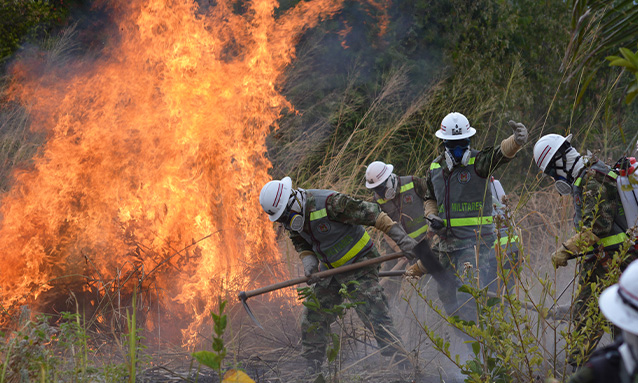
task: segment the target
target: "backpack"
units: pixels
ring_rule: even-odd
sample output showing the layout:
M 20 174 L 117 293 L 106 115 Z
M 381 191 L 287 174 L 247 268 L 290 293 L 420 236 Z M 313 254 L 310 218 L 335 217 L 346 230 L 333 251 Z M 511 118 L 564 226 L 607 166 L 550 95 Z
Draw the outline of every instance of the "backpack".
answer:
M 623 207 L 625 213 L 625 217 L 627 221 L 628 228 L 630 228 L 638 225 L 638 172 L 636 172 L 638 165 L 634 157 L 621 157 L 613 167 L 613 171 L 619 176 L 616 179 L 617 187 Z

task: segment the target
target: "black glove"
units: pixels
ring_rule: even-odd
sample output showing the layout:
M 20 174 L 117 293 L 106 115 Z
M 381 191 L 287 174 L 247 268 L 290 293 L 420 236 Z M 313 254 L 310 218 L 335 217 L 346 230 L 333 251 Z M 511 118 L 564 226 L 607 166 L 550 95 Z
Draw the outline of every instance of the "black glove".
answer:
M 432 230 L 432 231 L 437 232 L 441 230 L 445 227 L 445 224 L 443 220 L 438 216 L 434 214 L 429 214 L 426 218 L 429 222 L 430 220 L 430 225 L 429 225 Z

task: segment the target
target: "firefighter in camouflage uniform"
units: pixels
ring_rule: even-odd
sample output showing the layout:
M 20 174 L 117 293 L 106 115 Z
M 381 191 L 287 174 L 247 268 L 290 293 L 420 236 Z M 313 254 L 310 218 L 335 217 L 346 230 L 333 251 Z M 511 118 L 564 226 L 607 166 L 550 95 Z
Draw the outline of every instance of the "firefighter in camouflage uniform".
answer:
M 282 223 L 289 234 L 293 244 L 302 261 L 305 275 L 310 276 L 315 272 L 378 257 L 378 252 L 364 226 L 373 226 L 388 235 L 408 257 L 416 243 L 406 232 L 374 203 L 362 201 L 331 190 L 307 189 L 292 189 L 291 178 L 284 179 L 271 181 L 264 186 L 260 194 L 260 204 L 269 215 L 270 220 Z M 331 314 L 328 310 L 342 303 L 343 297 L 338 293 L 344 283 L 348 286 L 349 299 L 357 303 L 354 309 L 366 327 L 373 332 L 382 355 L 393 356 L 401 349 L 398 344 L 399 337 L 389 313 L 388 302 L 383 290 L 379 284 L 378 265 L 373 265 L 316 281 L 308 281 L 323 310 L 304 308 L 301 321 L 303 357 L 308 361 L 308 371 L 312 373 L 318 371 L 326 355 L 326 348 L 330 334 L 330 325 L 336 318 L 336 314 Z M 355 280 L 357 284 L 348 284 Z
M 458 275 L 462 275 L 467 264 L 471 266 L 474 272 L 478 271 L 481 284 L 486 285 L 493 254 L 491 248 L 497 238 L 492 215 L 492 193 L 489 183 L 491 173 L 500 166 L 509 162 L 527 141 L 528 135 L 526 127 L 522 123 L 508 122 L 515 133 L 503 141 L 499 146 L 485 148 L 481 151 L 470 149 L 470 137 L 476 133 L 465 116 L 459 113 L 450 113 L 443 120 L 436 136 L 442 140 L 444 151 L 432 163 L 426 179 L 427 187 L 425 206 L 425 215 L 429 222 L 430 230 L 439 235 L 439 242 L 431 249 L 438 255 L 442 265 Z M 438 294 L 448 315 L 459 315 L 462 319 L 475 320 L 473 308 L 474 304 L 465 304 L 459 311 L 459 306 L 463 304 L 467 295 L 457 297 L 457 291 L 453 289 L 445 289 L 439 286 Z M 418 278 L 428 272 L 420 261 L 406 270 L 405 278 Z M 477 270 L 475 246 L 478 247 L 479 263 Z M 457 284 L 463 283 L 458 279 Z
M 534 148 L 534 159 L 539 168 L 554 179 L 557 191 L 562 195 L 572 195 L 574 203 L 574 224 L 577 232 L 560 246 L 550 257 L 555 268 L 567 265 L 569 259 L 584 257 L 579 269 L 579 293 L 572 307 L 572 317 L 576 320 L 576 331 L 583 331 L 586 321 L 585 310 L 593 296 L 592 284 L 607 277 L 608 266 L 614 254 L 624 245 L 631 245 L 626 253 L 622 254 L 621 268 L 625 268 L 636 256 L 635 248 L 626 233 L 628 226 L 616 181 L 617 175 L 608 165 L 592 156 L 581 156 L 570 144 L 572 134 L 566 137 L 556 134 L 549 134 L 540 138 Z M 586 360 L 597 344 L 603 332 L 601 328 L 589 336 L 590 340 L 584 350 L 573 350 L 567 362 L 573 365 Z
M 424 203 L 427 186 L 424 178 L 413 176 L 398 176 L 393 172 L 394 166 L 377 160 L 367 165 L 365 177 L 365 184 L 367 188 L 373 190 L 375 200 L 383 212 L 387 213 L 394 221 L 400 223 L 409 236 L 419 242 L 425 238 L 428 233 L 428 224 L 425 216 Z M 408 259 L 402 259 L 397 262 L 387 262 L 383 265 L 388 269 L 396 269 L 405 268 Z M 386 287 L 392 296 L 394 289 L 401 286 L 393 281 L 386 281 Z
M 374 191 L 374 196 L 382 211 L 386 213 L 395 221 L 401 224 L 408 235 L 419 243 L 425 236 L 428 229 L 428 224 L 425 216 L 424 203 L 427 184 L 424 178 L 413 176 L 398 176 L 393 173 L 393 165 L 378 161 L 374 161 L 366 168 L 366 187 Z

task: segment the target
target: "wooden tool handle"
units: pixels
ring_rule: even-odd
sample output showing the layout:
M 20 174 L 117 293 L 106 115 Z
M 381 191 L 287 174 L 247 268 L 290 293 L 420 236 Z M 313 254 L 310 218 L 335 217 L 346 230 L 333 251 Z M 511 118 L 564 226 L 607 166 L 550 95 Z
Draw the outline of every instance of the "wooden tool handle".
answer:
M 271 285 L 248 291 L 243 291 L 239 293 L 240 300 L 245 300 L 251 297 L 287 287 L 292 286 L 306 282 L 311 278 L 325 278 L 331 276 L 362 268 L 367 266 L 376 264 L 399 258 L 404 256 L 403 252 L 398 252 L 379 257 L 374 258 L 342 266 L 336 268 L 318 272 L 313 274 L 309 277 L 304 276 L 277 283 Z

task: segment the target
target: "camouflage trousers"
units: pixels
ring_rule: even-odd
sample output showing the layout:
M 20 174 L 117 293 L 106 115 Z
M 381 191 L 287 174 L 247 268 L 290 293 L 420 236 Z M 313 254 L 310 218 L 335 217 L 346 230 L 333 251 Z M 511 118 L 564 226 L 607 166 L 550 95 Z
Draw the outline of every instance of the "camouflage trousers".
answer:
M 350 301 L 358 303 L 355 307 L 356 313 L 368 330 L 372 331 L 383 355 L 391 355 L 398 351 L 398 346 L 395 342 L 400 339 L 389 313 L 388 301 L 383 289 L 379 284 L 378 264 L 338 275 L 320 281 L 312 287 L 321 307 L 320 311 L 304 307 L 301 324 L 302 336 L 302 356 L 307 359 L 322 362 L 326 355 L 326 349 L 330 336 L 330 326 L 337 318 L 336 314 L 329 312 L 331 308 L 342 303 L 344 298 L 339 292 L 343 284 L 353 281 L 357 281 L 359 285 L 349 284 L 347 290 Z M 375 248 L 372 254 L 361 259 L 371 258 L 379 256 Z
M 432 248 L 436 256 L 437 255 L 443 267 L 457 276 L 456 281 L 457 289 L 447 289 L 437 285 L 437 291 L 440 299 L 444 307 L 445 311 L 448 315 L 459 315 L 460 319 L 476 321 L 476 308 L 473 302 L 465 302 L 472 297 L 466 293 L 462 293 L 457 291 L 460 286 L 464 284 L 470 284 L 476 287 L 476 282 L 470 279 L 478 277 L 480 282 L 481 287 L 485 286 L 488 282 L 492 261 L 494 254 L 491 248 L 493 241 L 488 240 L 479 244 L 478 269 L 476 263 L 476 255 L 474 246 L 456 250 L 442 251 L 436 248 Z

